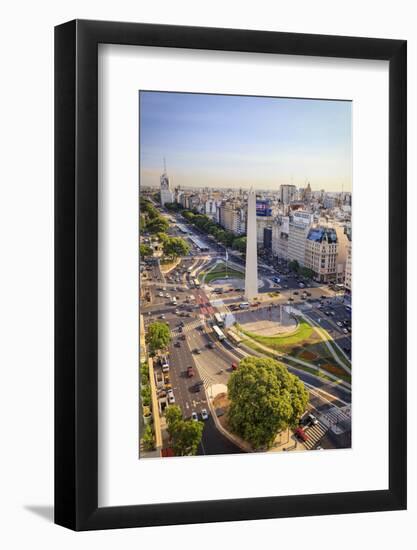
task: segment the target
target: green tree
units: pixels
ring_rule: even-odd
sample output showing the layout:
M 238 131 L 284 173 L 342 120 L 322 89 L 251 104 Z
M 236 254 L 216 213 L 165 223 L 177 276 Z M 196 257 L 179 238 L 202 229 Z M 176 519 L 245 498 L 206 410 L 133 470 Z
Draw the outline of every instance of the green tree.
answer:
M 182 216 L 187 220 L 190 221 L 194 218 L 194 214 L 190 211 L 189 210 L 185 210 L 182 212 Z
M 144 433 L 142 438 L 143 444 L 145 450 L 148 451 L 154 450 L 154 437 L 152 428 L 150 424 L 149 424 L 144 428 Z
M 172 258 L 175 258 L 179 256 L 183 256 L 187 255 L 190 249 L 190 245 L 181 237 L 170 237 L 165 239 L 163 243 L 163 250 L 166 255 Z
M 167 231 L 169 227 L 169 222 L 163 217 L 158 215 L 158 216 L 152 219 L 147 223 L 146 228 L 150 233 L 163 233 Z
M 308 268 L 304 267 L 303 267 L 299 269 L 300 276 L 301 275 L 306 278 L 310 278 L 310 279 L 314 277 L 314 271 Z
M 153 250 L 151 246 L 145 244 L 141 244 L 140 247 L 140 257 L 145 258 L 153 255 Z
M 170 327 L 165 323 L 156 321 L 148 326 L 148 330 L 146 336 L 146 340 L 148 343 L 150 351 L 154 353 L 159 350 L 166 349 L 169 344 L 171 340 Z
M 228 395 L 231 402 L 228 415 L 229 424 L 232 430 L 257 449 L 271 446 L 278 432 L 289 426 L 296 426 L 300 417 L 305 411 L 308 401 L 308 394 L 301 380 L 289 372 L 285 366 L 270 358 L 245 357 L 240 363 L 238 370 L 233 373 L 228 382 Z
M 232 248 L 239 251 L 240 252 L 245 252 L 246 250 L 246 244 L 247 240 L 246 236 L 242 236 L 234 239 L 232 244 Z
M 204 427 L 204 423 L 199 421 L 183 420 L 180 408 L 174 405 L 169 407 L 166 413 L 167 429 L 171 439 L 175 456 L 186 456 L 195 455 L 198 449 L 198 446 L 201 440 Z
M 178 422 L 182 421 L 182 415 L 180 407 L 176 405 L 168 407 L 165 414 L 167 425 L 167 431 L 172 438 L 175 430 L 175 426 Z
M 298 272 L 300 268 L 299 262 L 297 260 L 293 260 L 289 262 L 288 266 L 291 271 L 295 272 L 299 273 Z

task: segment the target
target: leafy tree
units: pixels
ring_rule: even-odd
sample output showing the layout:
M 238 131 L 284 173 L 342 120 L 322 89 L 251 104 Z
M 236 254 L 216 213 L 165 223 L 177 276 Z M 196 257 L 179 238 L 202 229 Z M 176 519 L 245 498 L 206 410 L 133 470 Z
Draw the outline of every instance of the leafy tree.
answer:
M 176 405 L 168 407 L 165 414 L 167 425 L 167 430 L 172 438 L 175 431 L 175 427 L 178 422 L 182 421 L 182 415 L 180 407 Z
M 304 412 L 308 402 L 308 394 L 301 380 L 294 375 L 288 372 L 287 368 L 273 359 L 267 358 L 247 357 L 240 361 L 238 370 L 233 373 L 228 382 L 228 394 L 231 402 L 228 415 L 229 422 L 231 429 L 257 449 L 271 446 L 278 432 L 289 426 L 297 425 L 299 418 Z
M 163 233 L 167 231 L 169 227 L 169 222 L 163 217 L 158 215 L 158 216 L 154 218 L 148 223 L 147 222 L 146 229 L 151 233 Z
M 142 440 L 143 441 L 143 445 L 145 450 L 148 451 L 154 450 L 154 437 L 151 425 L 149 423 L 145 428 Z
M 169 407 L 166 413 L 167 429 L 172 441 L 173 450 L 176 456 L 186 456 L 195 455 L 198 449 L 198 446 L 201 440 L 204 427 L 204 423 L 199 421 L 183 420 L 180 408 L 174 405 Z
M 150 406 L 151 398 L 151 393 L 150 386 L 148 385 L 144 387 L 141 392 L 142 402 L 143 406 Z
M 301 267 L 299 271 L 300 275 L 301 275 L 306 278 L 310 278 L 310 279 L 314 277 L 314 271 L 308 268 L 304 267 Z
M 146 339 L 149 345 L 150 351 L 154 353 L 159 350 L 164 349 L 167 347 L 171 340 L 170 328 L 167 324 L 156 321 L 148 326 L 148 330 L 146 335 Z
M 246 250 L 246 244 L 247 240 L 246 236 L 242 236 L 234 239 L 232 244 L 232 248 L 239 251 L 240 252 L 245 252 Z
M 194 218 L 194 214 L 190 211 L 189 210 L 185 210 L 182 212 L 182 216 L 189 221 L 190 221 Z
M 169 237 L 163 241 L 163 250 L 166 255 L 172 258 L 177 258 L 175 257 L 187 255 L 190 249 L 190 245 L 181 237 Z
M 153 255 L 153 250 L 151 246 L 145 244 L 141 244 L 140 247 L 140 256 L 144 258 Z
M 289 262 L 288 266 L 291 271 L 295 272 L 299 273 L 298 272 L 300 268 L 299 262 L 296 260 L 294 260 Z

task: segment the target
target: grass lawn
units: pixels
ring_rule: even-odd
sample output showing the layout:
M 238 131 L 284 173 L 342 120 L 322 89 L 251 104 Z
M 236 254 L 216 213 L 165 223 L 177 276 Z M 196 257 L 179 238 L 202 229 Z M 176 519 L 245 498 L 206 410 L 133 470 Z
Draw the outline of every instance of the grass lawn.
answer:
M 264 336 L 249 332 L 244 330 L 242 326 L 238 327 L 240 331 L 256 341 L 262 344 L 280 352 L 287 352 L 287 348 L 292 348 L 310 340 L 320 341 L 319 337 L 316 333 L 313 327 L 303 320 L 300 320 L 298 327 L 295 332 L 290 335 Z
M 209 283 L 214 280 L 218 279 L 222 279 L 226 277 L 226 275 L 230 278 L 243 278 L 244 274 L 241 272 L 234 269 L 228 267 L 226 274 L 226 265 L 223 263 L 218 263 L 211 271 L 204 273 L 200 274 L 201 278 L 205 275 L 205 283 Z
M 336 362 L 314 327 L 302 319 L 295 333 L 287 336 L 263 336 L 244 330 L 242 326 L 238 326 L 239 331 L 247 336 L 251 339 L 244 343 L 257 351 L 273 357 L 275 356 L 274 352 L 278 352 L 286 356 L 289 361 L 293 357 L 302 360 L 307 363 L 311 364 L 311 367 L 304 366 L 294 362 L 295 367 L 308 371 L 311 368 L 311 372 L 317 375 L 317 367 L 320 366 L 321 372 L 326 371 L 350 383 L 351 378 L 349 374 L 342 369 Z M 256 342 L 268 347 L 271 351 L 270 353 L 260 347 L 256 347 Z

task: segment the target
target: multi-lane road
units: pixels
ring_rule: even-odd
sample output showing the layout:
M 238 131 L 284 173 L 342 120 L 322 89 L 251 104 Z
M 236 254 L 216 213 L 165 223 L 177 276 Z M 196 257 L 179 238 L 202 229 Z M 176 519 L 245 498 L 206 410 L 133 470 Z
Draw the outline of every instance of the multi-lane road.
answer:
M 167 276 L 162 273 L 158 262 L 147 266 L 142 283 L 145 287 L 142 309 L 146 326 L 156 320 L 163 320 L 170 325 L 172 340 L 169 350 L 170 366 L 170 381 L 175 397 L 175 403 L 179 405 L 185 418 L 190 418 L 193 411 L 200 417 L 204 408 L 209 414 L 209 419 L 205 421 L 202 441 L 197 454 L 216 454 L 243 452 L 218 431 L 211 415 L 206 390 L 215 384 L 226 384 L 232 371 L 231 365 L 253 351 L 236 348 L 227 341 L 220 342 L 213 337 L 211 326 L 213 314 L 217 311 L 213 304 L 220 296 L 207 294 L 202 288 L 193 288 L 191 275 L 196 274 L 215 260 L 223 248 L 206 239 L 210 251 L 200 254 L 195 249 L 191 256 L 183 259 Z M 287 303 L 290 297 L 294 300 L 292 304 L 303 309 L 303 313 L 318 325 L 327 330 L 347 355 L 351 354 L 350 334 L 343 330 L 350 321 L 350 311 L 329 288 L 312 283 L 301 290 L 295 277 L 287 274 L 280 274 L 281 281 L 279 285 L 272 281 L 271 271 L 261 268 L 260 273 L 264 283 L 261 292 L 279 291 L 278 303 Z M 288 369 L 301 378 L 310 390 L 310 403 L 316 410 L 333 414 L 338 407 L 345 408 L 351 404 L 351 394 L 347 386 L 327 381 L 292 365 L 287 365 Z M 243 293 L 235 290 L 221 296 L 221 302 L 226 309 L 240 303 Z M 308 300 L 301 300 L 300 294 L 304 289 L 310 293 Z M 188 377 L 187 367 L 193 367 L 194 376 Z M 241 259 L 234 256 L 233 261 L 241 264 Z M 175 295 L 177 305 L 172 305 L 172 299 Z M 170 233 L 176 233 L 176 228 L 171 228 Z

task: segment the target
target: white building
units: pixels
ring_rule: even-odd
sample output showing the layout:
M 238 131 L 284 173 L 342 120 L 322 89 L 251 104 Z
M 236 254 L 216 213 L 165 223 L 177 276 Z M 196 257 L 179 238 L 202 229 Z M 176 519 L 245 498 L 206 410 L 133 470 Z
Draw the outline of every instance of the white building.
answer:
M 174 202 L 174 194 L 170 187 L 170 181 L 164 166 L 164 171 L 160 178 L 160 199 L 162 207 L 165 203 L 170 203 Z
M 257 295 L 258 293 L 257 258 L 257 242 L 256 211 L 256 194 L 252 189 L 248 194 L 247 219 L 247 235 L 246 258 L 245 283 L 245 298 L 249 301 L 253 300 Z
M 282 184 L 280 187 L 280 199 L 282 204 L 286 205 L 291 204 L 289 203 L 297 198 L 297 189 L 295 185 Z
M 313 214 L 303 211 L 295 211 L 289 222 L 288 245 L 288 261 L 297 261 L 300 266 L 304 266 L 306 241 L 309 230 L 313 222 Z
M 304 266 L 314 271 L 316 280 L 323 282 L 336 281 L 337 271 L 337 262 L 338 244 L 337 235 L 335 229 L 330 227 L 325 227 L 319 226 L 309 230 L 306 241 L 305 254 L 305 259 Z

